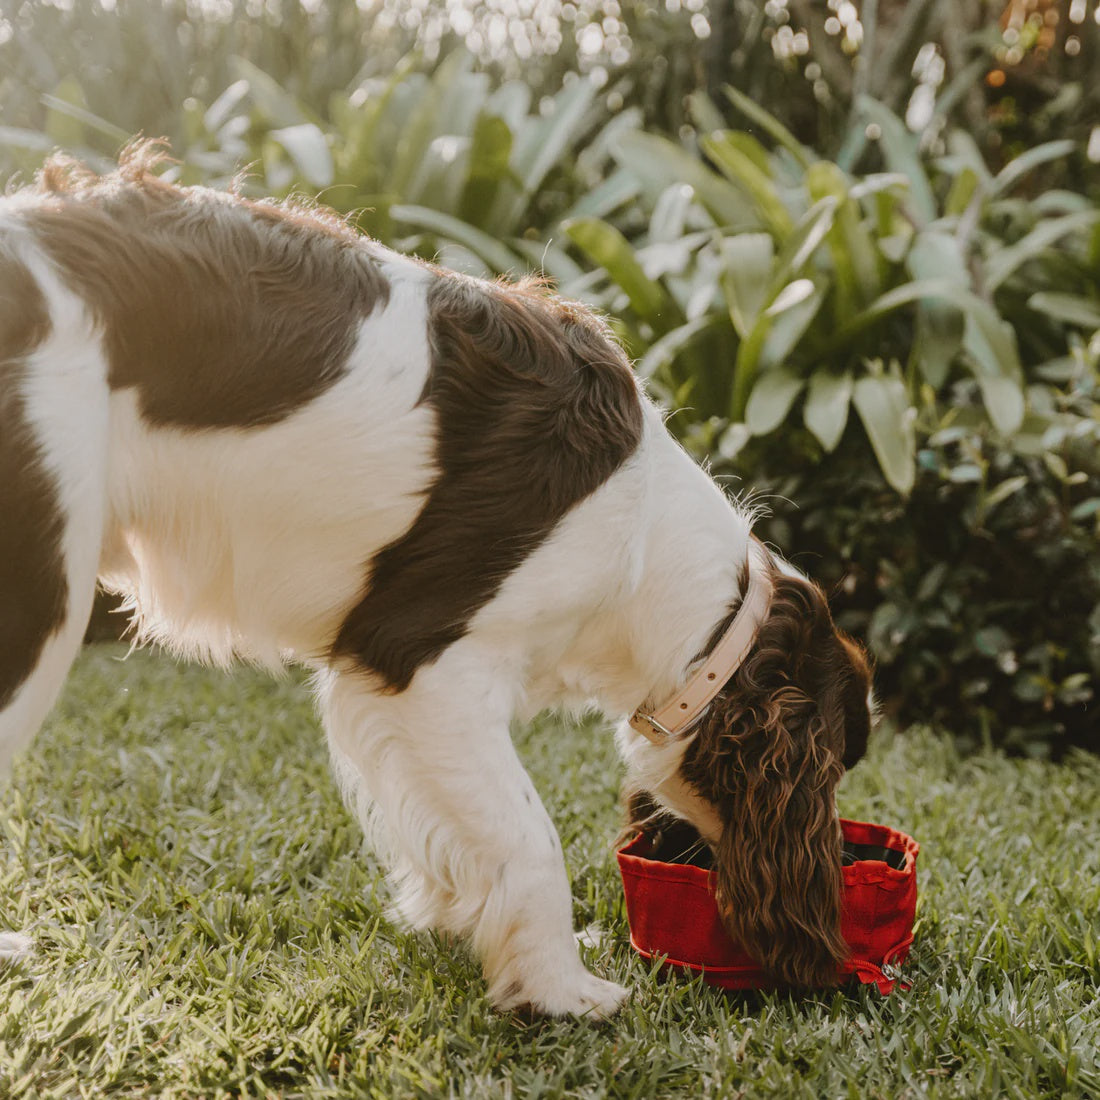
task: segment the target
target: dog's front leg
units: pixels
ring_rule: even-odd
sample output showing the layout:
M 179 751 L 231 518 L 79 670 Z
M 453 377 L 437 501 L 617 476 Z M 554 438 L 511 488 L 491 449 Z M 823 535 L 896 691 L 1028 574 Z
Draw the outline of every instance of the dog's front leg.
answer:
M 411 924 L 469 936 L 482 962 L 492 1002 L 501 1010 L 526 1005 L 543 1014 L 606 1017 L 618 1009 L 627 991 L 588 972 L 579 959 L 572 932 L 571 896 L 558 835 L 511 743 L 507 726 L 512 703 L 498 676 L 489 682 L 485 670 L 494 666 L 473 654 L 469 643 L 460 643 L 415 677 L 408 690 L 396 695 L 378 694 L 363 675 L 346 671 L 328 674 L 321 681 L 321 704 L 335 762 L 368 827 L 378 826 L 393 861 L 397 911 Z

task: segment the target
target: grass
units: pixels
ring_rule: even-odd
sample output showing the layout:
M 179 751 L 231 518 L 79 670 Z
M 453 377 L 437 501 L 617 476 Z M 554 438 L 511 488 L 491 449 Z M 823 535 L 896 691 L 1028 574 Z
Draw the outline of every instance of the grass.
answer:
M 881 735 L 841 790 L 844 814 L 898 825 L 922 841 L 917 939 L 907 971 L 914 988 L 885 998 L 864 987 L 800 1000 L 781 995 L 726 997 L 696 982 L 661 977 L 631 952 L 609 843 L 617 827 L 618 766 L 610 739 L 599 725 L 563 726 L 548 719 L 516 733 L 522 753 L 560 828 L 573 882 L 576 924 L 604 930 L 585 954 L 594 969 L 631 985 L 635 995 L 611 1027 L 492 1014 L 476 964 L 463 948 L 400 930 L 385 917 L 385 884 L 329 779 L 325 746 L 303 685 L 244 671 L 228 676 L 141 653 L 120 664 L 118 646 L 86 650 L 49 725 L 17 767 L 13 788 L 0 797 L 0 926 L 30 931 L 37 945 L 33 957 L 0 971 L 0 1095 L 36 1097 L 640 1097 L 1087 1097 L 1100 1095 L 1100 1011 L 1097 927 L 1100 910 L 1100 760 L 1081 755 L 1060 766 L 988 755 L 962 759 L 927 731 Z

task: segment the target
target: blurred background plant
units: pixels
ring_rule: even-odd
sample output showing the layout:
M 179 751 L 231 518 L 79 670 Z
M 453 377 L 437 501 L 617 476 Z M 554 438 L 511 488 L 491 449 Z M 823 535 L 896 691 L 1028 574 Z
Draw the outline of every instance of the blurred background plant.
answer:
M 0 178 L 27 179 L 50 150 L 60 147 L 104 168 L 134 132 L 169 138 L 182 182 L 224 185 L 246 169 L 241 188 L 261 194 L 315 194 L 382 240 L 479 274 L 545 271 L 564 291 L 607 309 L 685 447 L 771 505 L 760 529 L 829 587 L 841 623 L 867 641 L 876 657 L 878 694 L 901 723 L 932 718 L 964 742 L 1057 756 L 1072 744 L 1100 748 L 1100 76 L 1100 4 L 1095 0 L 570 0 L 4 0 L 0 12 Z

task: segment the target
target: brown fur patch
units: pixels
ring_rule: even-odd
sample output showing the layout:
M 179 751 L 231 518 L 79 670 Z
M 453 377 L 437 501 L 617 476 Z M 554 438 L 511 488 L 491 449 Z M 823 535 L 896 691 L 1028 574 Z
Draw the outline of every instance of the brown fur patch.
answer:
M 636 450 L 642 431 L 641 399 L 627 360 L 604 325 L 584 307 L 551 296 L 533 283 L 508 288 L 442 273 L 429 292 L 432 368 L 422 397 L 438 414 L 437 462 L 440 473 L 418 518 L 406 535 L 380 552 L 370 564 L 365 597 L 346 619 L 333 648 L 335 656 L 352 659 L 379 675 L 392 690 L 403 690 L 421 665 L 432 660 L 465 634 L 473 615 L 491 599 L 507 576 L 533 552 L 568 511 L 602 484 Z
M 113 389 L 136 388 L 143 415 L 152 423 L 191 428 L 252 427 L 273 423 L 320 395 L 343 376 L 359 323 L 388 298 L 388 284 L 363 246 L 363 239 L 338 219 L 320 212 L 176 187 L 153 173 L 162 159 L 147 142 L 124 153 L 118 171 L 102 178 L 67 158 L 51 159 L 38 177 L 39 202 L 21 215 L 73 288 L 90 305 L 104 327 Z
M 27 417 L 21 387 L 26 370 L 25 359 L 50 332 L 47 304 L 30 271 L 0 243 L 0 518 L 0 708 L 7 704 L 34 668 L 49 637 L 64 623 L 68 591 L 62 554 L 63 521 L 55 482 L 49 473 Z
M 715 702 L 683 758 L 682 775 L 718 810 L 724 824 L 716 855 L 719 901 L 728 929 L 781 984 L 806 987 L 833 984 L 848 949 L 840 936 L 841 874 L 841 835 L 835 812 L 835 789 L 847 759 L 862 751 L 867 738 L 869 671 L 860 650 L 834 627 L 823 593 L 813 584 L 773 570 L 774 598 L 753 650 Z

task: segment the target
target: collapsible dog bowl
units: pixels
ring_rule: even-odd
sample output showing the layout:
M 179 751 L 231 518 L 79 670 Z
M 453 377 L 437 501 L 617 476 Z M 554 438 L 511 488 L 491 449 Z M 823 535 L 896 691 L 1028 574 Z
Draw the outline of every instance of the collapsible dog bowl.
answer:
M 721 920 L 715 897 L 715 875 L 705 864 L 710 851 L 690 862 L 675 862 L 684 845 L 663 844 L 656 851 L 650 838 L 641 832 L 617 853 L 624 889 L 632 946 L 645 958 L 662 957 L 667 966 L 700 973 L 708 984 L 728 989 L 770 988 L 774 984 L 744 948 L 730 938 Z M 912 942 L 916 897 L 916 860 L 920 845 L 903 832 L 884 826 L 841 819 L 844 842 L 843 886 L 841 932 L 850 949 L 849 957 L 838 970 L 837 984 L 853 976 L 886 994 L 892 991 L 896 982 L 882 968 L 905 960 Z

